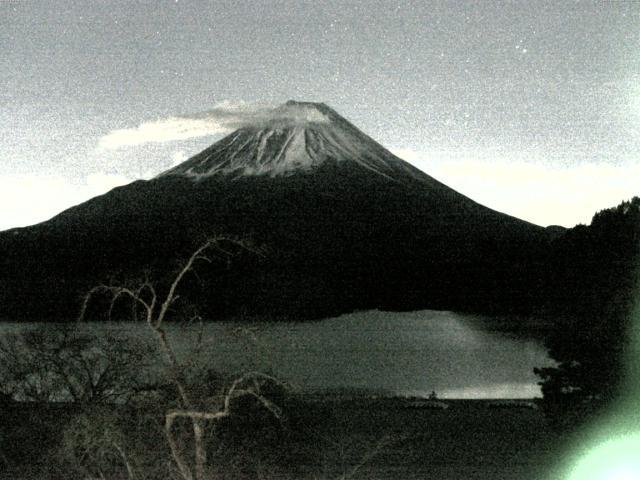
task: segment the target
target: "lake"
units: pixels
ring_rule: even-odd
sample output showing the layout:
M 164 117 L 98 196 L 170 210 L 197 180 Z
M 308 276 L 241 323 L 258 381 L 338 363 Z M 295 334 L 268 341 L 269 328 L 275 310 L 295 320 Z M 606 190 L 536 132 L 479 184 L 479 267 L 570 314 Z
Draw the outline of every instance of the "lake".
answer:
M 268 370 L 302 391 L 359 389 L 404 395 L 425 396 L 434 391 L 442 398 L 531 398 L 541 394 L 532 368 L 552 364 L 540 340 L 527 336 L 510 334 L 497 327 L 498 319 L 440 311 L 427 310 L 415 312 L 390 312 L 370 311 L 353 313 L 319 321 L 254 324 L 250 325 L 230 322 L 207 323 L 203 325 L 201 361 L 221 371 L 232 374 L 251 369 Z M 170 340 L 182 356 L 189 355 L 197 341 L 199 328 L 193 324 L 166 324 Z M 151 337 L 146 324 L 120 323 L 85 323 L 77 327 L 99 332 L 103 328 L 122 330 L 124 334 Z M 37 324 L 0 323 L 0 332 L 19 331 L 26 328 L 34 328 Z

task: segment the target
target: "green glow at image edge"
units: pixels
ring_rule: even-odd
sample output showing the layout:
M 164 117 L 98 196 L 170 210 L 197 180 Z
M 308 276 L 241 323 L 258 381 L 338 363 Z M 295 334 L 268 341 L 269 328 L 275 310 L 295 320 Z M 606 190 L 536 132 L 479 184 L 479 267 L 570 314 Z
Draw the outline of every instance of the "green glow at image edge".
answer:
M 601 426 L 592 436 L 595 441 L 594 446 L 575 463 L 566 480 L 640 480 L 640 346 L 640 296 L 636 294 L 636 305 L 632 314 L 629 355 L 627 359 L 627 372 L 626 393 L 610 416 L 610 421 Z
M 640 480 L 640 434 L 616 440 L 610 440 L 592 450 L 589 454 L 580 461 L 569 477 L 569 480 Z

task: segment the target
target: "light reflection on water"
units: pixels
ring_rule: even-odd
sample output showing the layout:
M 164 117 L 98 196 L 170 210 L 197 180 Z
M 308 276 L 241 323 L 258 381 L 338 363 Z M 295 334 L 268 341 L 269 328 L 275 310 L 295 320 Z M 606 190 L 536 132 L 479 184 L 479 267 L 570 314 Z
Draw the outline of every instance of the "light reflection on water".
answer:
M 268 370 L 302 390 L 317 389 L 368 389 L 412 395 L 426 395 L 434 390 L 442 398 L 530 398 L 540 393 L 532 367 L 552 364 L 540 342 L 494 331 L 489 328 L 490 320 L 450 312 L 428 311 L 396 313 L 369 311 L 355 313 L 315 322 L 248 325 L 225 322 L 204 324 L 203 348 L 199 358 L 210 367 L 231 374 L 250 369 Z M 168 325 L 170 337 L 182 356 L 188 355 L 198 337 L 196 325 L 175 325 Z M 121 329 L 126 333 L 152 338 L 145 324 L 83 324 L 78 327 L 96 331 L 107 328 Z M 35 325 L 0 324 L 0 332 L 17 331 Z

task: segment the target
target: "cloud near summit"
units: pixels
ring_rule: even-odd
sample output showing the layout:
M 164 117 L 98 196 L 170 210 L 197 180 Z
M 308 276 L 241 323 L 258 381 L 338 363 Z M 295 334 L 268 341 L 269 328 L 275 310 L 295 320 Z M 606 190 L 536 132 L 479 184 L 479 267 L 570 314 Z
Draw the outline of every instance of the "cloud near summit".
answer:
M 275 124 L 294 125 L 309 123 L 323 123 L 329 121 L 328 117 L 311 105 L 301 104 L 286 104 L 277 106 L 272 104 L 261 104 L 225 101 L 216 105 L 213 109 L 207 111 L 144 122 L 136 127 L 113 130 L 101 137 L 98 144 L 99 148 L 109 150 L 152 143 L 164 143 L 211 135 L 225 134 L 242 127 L 258 127 Z

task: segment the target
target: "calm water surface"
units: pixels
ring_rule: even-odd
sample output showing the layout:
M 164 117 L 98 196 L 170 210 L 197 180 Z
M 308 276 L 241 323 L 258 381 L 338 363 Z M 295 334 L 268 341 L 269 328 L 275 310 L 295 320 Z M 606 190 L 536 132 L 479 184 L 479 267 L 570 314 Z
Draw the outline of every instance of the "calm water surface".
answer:
M 403 394 L 425 395 L 435 390 L 441 398 L 529 398 L 540 394 L 532 368 L 552 364 L 539 340 L 521 338 L 495 330 L 495 319 L 438 311 L 398 313 L 367 311 L 314 322 L 248 325 L 228 322 L 209 323 L 204 325 L 200 361 L 214 368 L 232 374 L 250 369 L 269 370 L 302 390 L 356 388 L 381 390 Z M 182 356 L 191 355 L 199 334 L 197 325 L 168 325 L 170 339 Z M 108 328 L 122 330 L 124 334 L 153 340 L 145 324 L 111 323 L 107 324 L 82 324 L 77 327 L 97 332 Z M 35 324 L 0 324 L 0 334 L 35 327 Z

